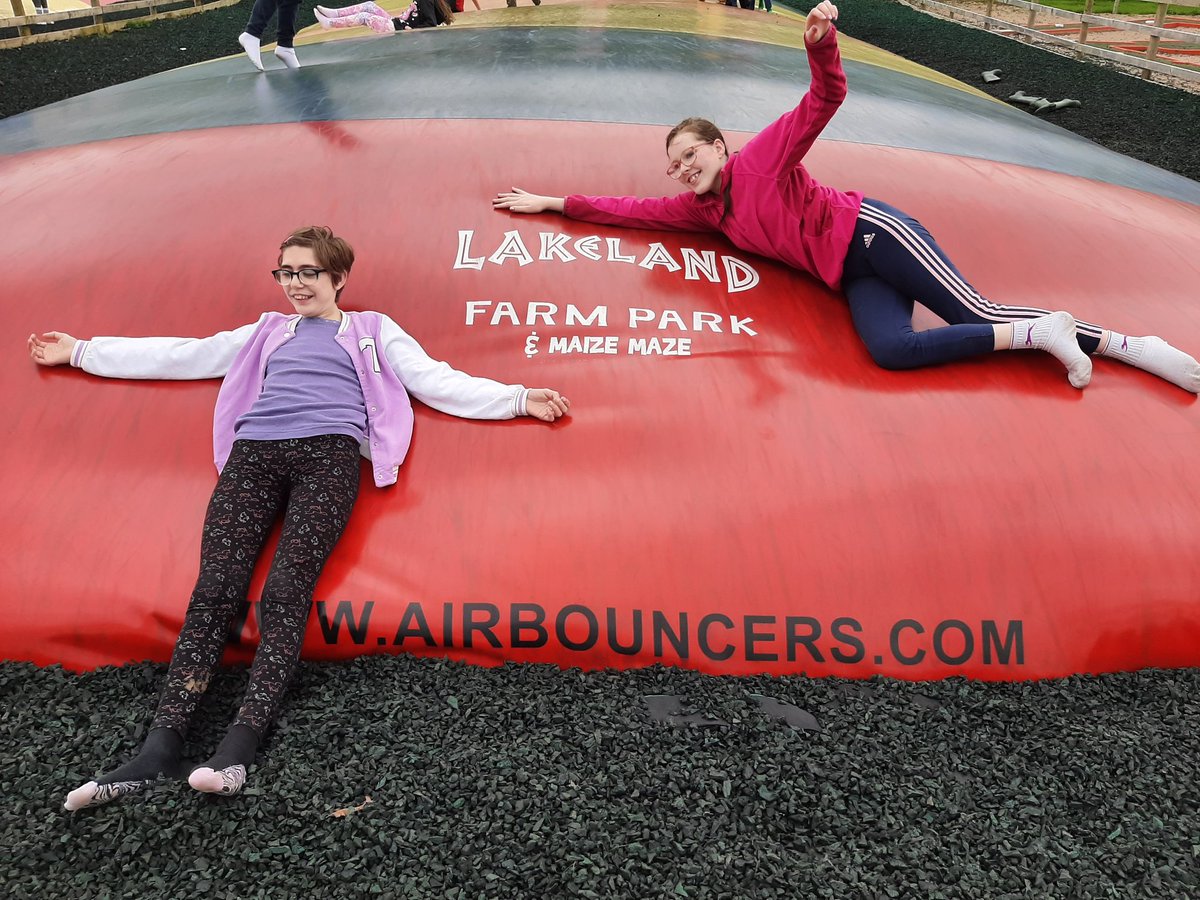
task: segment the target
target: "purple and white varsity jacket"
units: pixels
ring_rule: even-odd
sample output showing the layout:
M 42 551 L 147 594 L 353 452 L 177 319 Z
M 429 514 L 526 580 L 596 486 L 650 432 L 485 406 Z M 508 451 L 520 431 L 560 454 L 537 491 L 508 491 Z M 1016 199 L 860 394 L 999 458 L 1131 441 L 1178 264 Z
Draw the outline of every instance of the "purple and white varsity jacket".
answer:
M 525 415 L 528 390 L 523 385 L 509 385 L 466 374 L 428 356 L 418 342 L 382 313 L 344 311 L 336 339 L 354 362 L 367 410 L 368 434 L 361 453 L 372 461 L 375 484 L 382 487 L 395 483 L 411 442 L 413 415 L 409 394 L 438 411 L 461 417 L 498 420 Z M 70 363 L 94 375 L 117 378 L 191 380 L 223 377 L 214 413 L 214 461 L 219 472 L 231 453 L 236 419 L 249 410 L 262 389 L 268 357 L 294 335 L 301 316 L 267 311 L 257 322 L 204 338 L 146 337 L 98 337 L 76 343 Z

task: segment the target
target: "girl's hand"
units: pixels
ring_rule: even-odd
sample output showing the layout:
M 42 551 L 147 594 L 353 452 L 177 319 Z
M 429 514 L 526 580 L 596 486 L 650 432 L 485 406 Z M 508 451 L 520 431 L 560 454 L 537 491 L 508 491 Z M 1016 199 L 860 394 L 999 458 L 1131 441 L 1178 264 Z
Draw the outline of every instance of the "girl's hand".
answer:
M 815 44 L 822 40 L 828 32 L 832 23 L 838 19 L 838 11 L 836 6 L 828 0 L 824 0 L 808 13 L 805 25 L 805 43 L 810 44 Z
M 549 389 L 530 389 L 526 401 L 526 415 L 548 422 L 552 422 L 566 414 L 570 408 L 570 403 L 568 399 L 557 392 Z
M 70 363 L 73 350 L 77 342 L 75 338 L 65 333 L 53 332 L 48 332 L 41 335 L 31 334 L 27 342 L 32 360 L 39 365 L 52 366 Z
M 494 209 L 507 209 L 514 212 L 531 214 L 548 211 L 563 212 L 563 198 L 536 195 L 515 187 L 509 192 L 501 192 L 492 201 Z

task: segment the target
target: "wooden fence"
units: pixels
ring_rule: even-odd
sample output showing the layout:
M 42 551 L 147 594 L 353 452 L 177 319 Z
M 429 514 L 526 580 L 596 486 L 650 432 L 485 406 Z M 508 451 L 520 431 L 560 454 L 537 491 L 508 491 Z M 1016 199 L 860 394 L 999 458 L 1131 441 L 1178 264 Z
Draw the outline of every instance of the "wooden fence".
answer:
M 1140 70 L 1142 76 L 1148 78 L 1155 72 L 1186 80 L 1200 82 L 1200 69 L 1163 62 L 1158 55 L 1166 50 L 1159 45 L 1164 37 L 1172 42 L 1170 46 L 1187 45 L 1186 53 L 1200 53 L 1200 25 L 1192 32 L 1166 27 L 1168 6 L 1196 8 L 1200 19 L 1200 0 L 1174 0 L 1170 3 L 1157 3 L 1153 24 L 1108 18 L 1093 14 L 1094 0 L 1086 0 L 1085 13 L 1077 13 L 1022 0 L 987 0 L 986 13 L 979 13 L 936 0 L 904 0 L 916 8 L 935 10 L 939 15 L 980 24 L 986 29 L 1020 34 L 1032 43 L 1042 41 L 1070 48 L 1075 55 L 1101 58 Z M 1132 52 L 1128 49 L 1114 50 L 1089 44 L 1089 26 L 1148 35 L 1145 52 Z M 1061 35 L 1033 27 L 1039 14 L 1080 24 L 1074 36 Z M 1028 20 L 1024 26 L 991 16 L 996 3 L 1029 10 Z M 1113 13 L 1119 9 L 1119 0 L 1114 0 Z
M 236 4 L 241 0 L 130 0 L 101 6 L 99 0 L 90 0 L 90 8 L 60 11 L 30 15 L 25 13 L 25 4 L 33 0 L 10 0 L 15 16 L 0 19 L 0 33 L 15 30 L 16 36 L 0 39 L 0 50 L 32 43 L 65 39 L 81 35 L 110 33 L 135 23 L 184 16 Z M 75 21 L 81 22 L 76 26 L 71 25 Z

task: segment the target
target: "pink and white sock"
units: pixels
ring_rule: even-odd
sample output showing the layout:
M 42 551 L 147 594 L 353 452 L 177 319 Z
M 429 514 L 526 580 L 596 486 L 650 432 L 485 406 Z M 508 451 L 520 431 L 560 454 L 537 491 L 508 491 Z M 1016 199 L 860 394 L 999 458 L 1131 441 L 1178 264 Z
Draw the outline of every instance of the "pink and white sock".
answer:
M 1193 393 L 1200 393 L 1200 362 L 1156 336 L 1133 337 L 1110 331 L 1106 345 L 1099 355 L 1117 360 L 1148 372 Z
M 1010 349 L 1034 349 L 1047 351 L 1067 367 L 1069 383 L 1080 390 L 1089 384 L 1092 372 L 1091 360 L 1080 348 L 1076 339 L 1076 322 L 1069 312 L 1059 311 L 1041 317 L 1013 322 Z

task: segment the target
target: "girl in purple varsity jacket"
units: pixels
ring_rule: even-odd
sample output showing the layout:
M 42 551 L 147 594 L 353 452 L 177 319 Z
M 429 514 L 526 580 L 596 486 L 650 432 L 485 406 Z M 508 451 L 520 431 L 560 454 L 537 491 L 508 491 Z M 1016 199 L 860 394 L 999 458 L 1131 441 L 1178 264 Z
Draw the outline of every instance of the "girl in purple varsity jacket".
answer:
M 1200 393 L 1200 363 L 1156 336 L 1132 337 L 1075 319 L 1067 312 L 997 305 L 981 296 L 961 275 L 919 222 L 889 204 L 820 185 L 800 162 L 845 98 L 846 84 L 836 40 L 837 7 L 823 1 L 806 16 L 805 41 L 812 77 L 810 89 L 796 108 L 775 121 L 731 157 L 722 133 L 710 121 L 689 117 L 667 134 L 668 176 L 682 183 L 688 191 L 671 197 L 540 196 L 515 188 L 497 195 L 492 206 L 520 213 L 555 211 L 583 221 L 619 226 L 721 232 L 739 247 L 799 268 L 845 294 L 858 332 L 878 366 L 905 370 L 999 350 L 1038 349 L 1050 352 L 1066 366 L 1071 385 L 1083 389 L 1093 373 L 1089 354 L 1106 356 L 1143 369 L 1193 393 Z M 917 299 L 950 325 L 919 332 L 912 329 L 913 304 Z
M 431 358 L 389 317 L 375 312 L 343 312 L 337 304 L 355 258 L 351 247 L 325 227 L 298 229 L 283 242 L 274 276 L 297 314 L 265 313 L 257 322 L 204 339 L 99 337 L 86 342 L 57 331 L 28 337 L 32 360 L 46 366 L 69 363 L 93 374 L 107 377 L 189 379 L 224 377 L 214 415 L 214 458 L 220 475 L 208 507 L 202 535 L 200 571 L 172 657 L 152 728 L 136 758 L 68 793 L 64 806 L 70 811 L 111 801 L 179 773 L 187 727 L 220 659 L 227 631 L 247 592 L 257 557 L 275 520 L 284 524 L 260 601 L 260 637 L 242 707 L 214 755 L 191 772 L 188 783 L 197 791 L 229 795 L 240 793 L 262 737 L 274 718 L 299 655 L 316 580 L 346 525 L 359 489 L 359 454 L 370 457 L 377 486 L 392 485 L 409 446 L 413 420 L 409 394 L 442 412 L 470 418 L 503 419 L 526 415 L 551 423 L 568 412 L 570 402 L 554 390 L 524 388 L 467 375 Z

